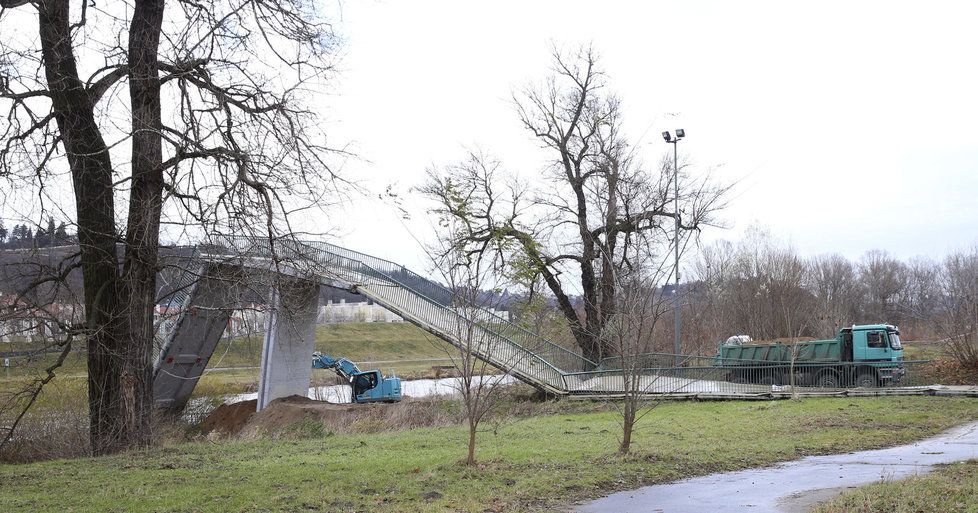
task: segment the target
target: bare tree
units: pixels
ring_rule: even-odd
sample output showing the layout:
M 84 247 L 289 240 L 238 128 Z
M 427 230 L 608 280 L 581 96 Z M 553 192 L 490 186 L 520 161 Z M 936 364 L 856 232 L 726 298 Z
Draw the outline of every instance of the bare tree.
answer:
M 132 6 L 92 7 L 89 2 L 1 0 L 0 25 L 12 31 L 16 23 L 37 29 L 0 42 L 0 103 L 7 111 L 1 126 L 0 178 L 43 198 L 72 186 L 79 243 L 78 266 L 83 274 L 85 321 L 68 329 L 87 345 L 92 452 L 100 455 L 151 443 L 153 321 L 161 230 L 173 227 L 172 237 L 196 240 L 219 233 L 250 233 L 272 238 L 290 232 L 289 214 L 319 203 L 334 178 L 324 160 L 329 151 L 311 113 L 299 102 L 304 91 L 328 75 L 334 40 L 330 26 L 305 2 L 242 0 L 177 1 L 165 9 L 163 0 L 136 0 Z
M 653 368 L 674 365 L 674 358 L 659 359 L 653 354 L 657 343 L 671 335 L 665 328 L 671 316 L 675 303 L 681 299 L 675 291 L 666 294 L 662 285 L 666 283 L 671 272 L 670 251 L 662 251 L 657 254 L 649 252 L 647 248 L 636 247 L 629 267 L 614 269 L 616 304 L 615 314 L 605 325 L 601 337 L 612 351 L 613 365 L 620 380 L 621 397 L 615 404 L 619 411 L 622 431 L 618 449 L 620 454 L 627 454 L 630 450 L 634 432 L 638 423 L 661 402 L 649 399 L 656 394 L 675 392 L 682 388 L 685 381 L 677 376 L 664 376 L 654 373 Z M 668 243 L 662 249 L 668 249 Z
M 904 334 L 911 335 L 907 338 L 929 338 L 936 334 L 933 325 L 940 312 L 941 279 L 940 281 L 941 265 L 928 258 L 917 257 L 907 261 L 907 276 L 906 291 L 899 306 L 902 318 L 901 330 Z
M 495 163 L 473 172 L 467 169 L 432 174 L 421 191 L 438 202 L 442 213 L 466 218 L 467 230 L 455 244 L 466 253 L 495 250 L 528 287 L 541 282 L 548 288 L 585 356 L 595 362 L 609 353 L 599 337 L 604 325 L 615 313 L 616 298 L 612 267 L 623 265 L 630 246 L 672 229 L 673 219 L 678 215 L 685 239 L 714 220 L 714 215 L 723 205 L 726 188 L 717 185 L 707 176 L 697 180 L 680 174 L 680 213 L 673 212 L 672 175 L 663 168 L 647 170 L 638 160 L 623 133 L 620 101 L 608 91 L 607 79 L 590 47 L 570 53 L 555 51 L 553 73 L 542 85 L 525 88 L 515 99 L 521 124 L 549 155 L 550 162 L 544 174 L 550 185 L 537 190 L 507 178 Z M 582 315 L 576 310 L 573 294 L 581 294 Z
M 770 275 L 770 293 L 774 299 L 775 307 L 775 316 L 778 321 L 780 336 L 788 336 L 789 353 L 790 361 L 788 379 L 793 395 L 796 394 L 796 383 L 798 375 L 796 371 L 796 363 L 802 357 L 807 346 L 801 344 L 801 336 L 811 332 L 813 321 L 811 314 L 815 298 L 803 287 L 808 269 L 791 247 L 773 250 L 767 256 Z M 778 384 L 780 378 L 771 376 L 772 384 Z
M 946 347 L 949 353 L 962 367 L 972 370 L 978 370 L 978 247 L 968 252 L 961 252 L 950 255 L 945 259 L 938 275 L 938 281 L 941 287 L 940 304 L 940 314 L 936 316 L 936 325 L 946 343 Z
M 818 333 L 832 333 L 840 327 L 852 323 L 858 318 L 857 309 L 860 302 L 860 289 L 855 268 L 852 263 L 840 255 L 832 254 L 813 258 L 808 264 L 809 269 L 808 274 L 807 287 L 815 297 L 814 323 Z
M 811 330 L 811 311 L 814 301 L 812 294 L 805 288 L 806 265 L 791 247 L 779 244 L 765 231 L 756 226 L 749 229 L 746 238 L 735 246 L 723 241 L 704 251 L 695 268 L 699 281 L 698 297 L 698 303 L 709 305 L 723 320 L 718 326 L 721 332 L 713 335 L 722 339 L 732 335 L 731 331 L 761 339 L 772 339 L 778 337 L 798 337 Z
M 439 222 L 441 230 L 435 245 L 426 249 L 434 269 L 447 284 L 451 293 L 450 318 L 448 322 L 449 335 L 457 342 L 451 346 L 444 346 L 457 374 L 456 389 L 460 398 L 468 431 L 467 465 L 475 465 L 477 438 L 480 425 L 490 412 L 496 402 L 498 386 L 505 376 L 487 361 L 494 360 L 512 365 L 519 356 L 515 353 L 510 354 L 496 335 L 499 321 L 493 312 L 498 305 L 496 279 L 501 276 L 499 263 L 494 252 L 466 252 L 454 245 L 460 231 L 467 230 L 466 217 L 441 216 Z M 482 161 L 470 160 L 459 165 L 482 168 Z
M 772 332 L 780 336 L 796 338 L 811 332 L 812 320 L 811 312 L 814 305 L 814 299 L 811 293 L 804 288 L 807 268 L 804 262 L 797 254 L 793 248 L 784 247 L 780 248 L 771 248 L 765 256 L 768 276 L 768 287 L 774 315 Z
M 693 307 L 685 309 L 682 314 L 695 345 L 689 348 L 691 352 L 710 352 L 715 350 L 717 342 L 723 340 L 732 335 L 731 330 L 735 328 L 734 315 L 734 306 L 728 297 L 735 259 L 735 247 L 730 241 L 718 241 L 712 244 L 698 248 L 697 257 L 693 262 L 690 277 L 692 292 Z
M 866 297 L 865 313 L 872 322 L 888 322 L 896 324 L 901 320 L 899 309 L 908 280 L 907 266 L 902 262 L 891 256 L 886 251 L 872 250 L 864 254 L 859 265 L 859 278 L 864 288 Z

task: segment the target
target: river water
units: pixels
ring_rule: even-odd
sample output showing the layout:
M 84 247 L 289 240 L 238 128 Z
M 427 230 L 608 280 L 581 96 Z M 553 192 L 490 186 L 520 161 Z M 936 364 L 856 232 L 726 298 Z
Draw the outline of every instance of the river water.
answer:
M 402 380 L 402 396 L 416 398 L 434 396 L 441 396 L 457 394 L 459 390 L 459 378 L 441 378 L 432 379 Z M 325 401 L 335 403 L 351 403 L 351 387 L 347 385 L 326 385 L 328 386 L 309 387 L 307 395 L 310 399 Z M 485 382 L 492 386 L 511 384 L 517 381 L 514 377 L 507 375 L 490 375 L 477 377 L 474 384 Z M 228 404 L 257 399 L 258 393 L 224 395 L 219 399 Z M 199 397 L 191 400 L 187 410 L 198 411 L 197 407 L 212 402 L 210 397 Z

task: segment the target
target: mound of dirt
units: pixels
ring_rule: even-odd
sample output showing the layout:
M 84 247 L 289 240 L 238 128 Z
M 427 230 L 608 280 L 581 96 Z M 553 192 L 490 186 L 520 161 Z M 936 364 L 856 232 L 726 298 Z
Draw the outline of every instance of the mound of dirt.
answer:
M 330 417 L 350 415 L 354 410 L 354 406 L 349 404 L 336 404 L 313 400 L 302 396 L 294 395 L 271 402 L 264 410 L 256 413 L 257 400 L 253 400 L 223 405 L 214 410 L 201 424 L 201 432 L 205 435 L 215 432 L 229 437 L 252 438 L 268 435 L 272 436 L 304 420 L 322 421 Z
M 328 417 L 343 416 L 355 411 L 351 404 L 336 404 L 313 400 L 306 397 L 296 395 L 275 400 L 264 409 L 253 416 L 240 432 L 239 436 L 243 438 L 254 438 L 269 435 L 273 436 L 277 433 L 304 420 L 322 421 Z
M 200 430 L 203 435 L 208 435 L 214 432 L 227 436 L 235 436 L 240 432 L 256 412 L 257 404 L 257 400 L 251 400 L 228 404 L 223 404 L 211 412 L 200 424 Z

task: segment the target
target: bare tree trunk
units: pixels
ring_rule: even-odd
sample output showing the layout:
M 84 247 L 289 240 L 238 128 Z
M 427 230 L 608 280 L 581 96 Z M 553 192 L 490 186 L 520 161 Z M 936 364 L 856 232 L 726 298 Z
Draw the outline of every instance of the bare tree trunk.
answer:
M 477 424 L 472 413 L 469 416 L 469 434 L 468 449 L 466 463 L 467 465 L 471 466 L 476 464 L 475 454 L 476 446 Z
M 632 435 L 634 427 L 638 405 L 637 389 L 636 385 L 639 378 L 633 358 L 637 355 L 633 355 L 623 351 L 620 356 L 622 363 L 622 379 L 624 394 L 622 405 L 622 436 L 619 448 L 619 454 L 625 455 L 629 453 Z
M 117 278 L 116 233 L 114 218 L 112 166 L 107 148 L 96 123 L 92 101 L 79 77 L 71 43 L 69 24 L 69 2 L 65 0 L 53 0 L 42 3 L 39 9 L 39 30 L 46 75 L 53 107 L 68 160 L 74 186 L 83 277 L 87 331 L 89 412 L 91 427 L 91 445 L 95 454 L 111 452 L 115 429 L 113 419 L 117 418 L 119 373 L 118 361 L 119 342 Z
M 136 0 L 129 36 L 130 95 L 132 110 L 132 181 L 126 238 L 126 252 L 123 268 L 123 280 L 127 302 L 125 332 L 121 349 L 120 408 L 118 443 L 124 447 L 143 447 L 151 443 L 153 316 L 156 293 L 156 283 L 163 184 L 161 126 L 160 83 L 158 72 L 158 52 L 164 6 L 163 0 Z
M 162 0 L 139 0 L 135 6 L 130 36 L 130 89 L 134 132 L 132 138 L 133 168 L 123 278 L 119 281 L 112 166 L 108 151 L 95 120 L 93 102 L 78 75 L 69 28 L 69 3 L 65 0 L 46 2 L 40 9 L 39 22 L 45 69 L 55 113 L 68 158 L 74 184 L 83 275 L 88 335 L 89 401 L 92 452 L 98 455 L 146 445 L 151 441 L 153 306 L 155 302 L 160 215 L 162 198 L 160 87 L 157 58 L 163 11 Z
M 631 441 L 636 415 L 636 405 L 633 398 L 626 398 L 623 407 L 623 426 L 622 439 L 619 448 L 619 453 L 623 455 L 629 453 Z

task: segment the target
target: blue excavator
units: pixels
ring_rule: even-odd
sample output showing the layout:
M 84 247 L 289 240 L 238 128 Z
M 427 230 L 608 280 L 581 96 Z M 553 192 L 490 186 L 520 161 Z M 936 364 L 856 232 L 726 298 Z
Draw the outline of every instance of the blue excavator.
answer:
M 337 359 L 325 354 L 313 352 L 312 369 L 331 369 L 350 384 L 352 391 L 352 398 L 355 403 L 389 402 L 399 402 L 402 398 L 400 377 L 392 376 L 383 376 L 380 370 L 361 371 L 355 363 L 344 358 Z

